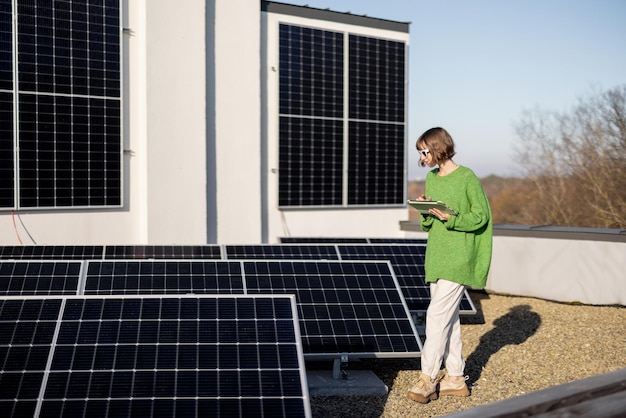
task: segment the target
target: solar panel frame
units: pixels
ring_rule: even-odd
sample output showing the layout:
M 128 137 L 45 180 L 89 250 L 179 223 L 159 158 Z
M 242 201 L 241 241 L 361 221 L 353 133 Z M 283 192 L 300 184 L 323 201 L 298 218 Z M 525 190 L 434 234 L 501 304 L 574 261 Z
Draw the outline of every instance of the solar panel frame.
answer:
M 5 356 L 2 365 L 25 349 L 35 352 L 33 347 L 40 347 L 34 362 L 0 372 L 0 404 L 10 417 L 29 416 L 196 416 L 238 415 L 255 416 L 312 416 L 294 295 L 176 295 L 144 296 L 74 296 L 39 298 L 11 298 L 0 300 L 0 327 L 6 331 L 0 335 L 0 356 Z M 31 324 L 45 324 L 35 346 L 14 329 Z M 30 385 L 23 389 L 15 382 Z M 32 309 L 21 309 L 28 304 Z

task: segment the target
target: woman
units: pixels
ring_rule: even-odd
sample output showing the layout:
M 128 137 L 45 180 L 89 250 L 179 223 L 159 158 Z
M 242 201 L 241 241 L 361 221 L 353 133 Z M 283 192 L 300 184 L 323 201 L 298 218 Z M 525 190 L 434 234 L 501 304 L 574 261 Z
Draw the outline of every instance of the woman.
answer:
M 426 337 L 421 358 L 421 374 L 417 383 L 407 394 L 410 399 L 423 403 L 437 399 L 438 395 L 469 396 L 469 390 L 465 382 L 459 311 L 460 302 L 466 286 L 478 289 L 484 288 L 491 260 L 492 244 L 492 224 L 490 207 L 480 181 L 470 169 L 457 164 L 451 159 L 455 154 L 454 143 L 451 136 L 444 128 L 430 128 L 418 138 L 416 146 L 419 153 L 421 166 L 436 167 L 427 174 L 424 194 L 416 200 L 441 200 L 458 213 L 453 216 L 438 209 L 430 209 L 428 214 L 421 218 L 422 229 L 428 233 L 425 264 L 426 282 L 430 284 L 431 299 L 426 315 Z M 444 361 L 446 372 L 441 382 L 435 380 Z

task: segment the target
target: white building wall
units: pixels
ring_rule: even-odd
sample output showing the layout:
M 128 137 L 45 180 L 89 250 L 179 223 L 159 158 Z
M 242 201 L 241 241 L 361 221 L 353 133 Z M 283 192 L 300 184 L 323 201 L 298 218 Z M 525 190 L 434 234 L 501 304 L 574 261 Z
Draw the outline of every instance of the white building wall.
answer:
M 215 199 L 215 219 L 209 219 L 216 231 L 215 240 L 221 244 L 261 243 L 261 138 L 260 55 L 260 2 L 247 0 L 214 0 L 214 22 L 208 22 L 209 28 L 214 27 L 214 56 L 207 67 L 214 69 L 213 92 L 214 116 L 210 110 L 208 117 L 214 117 L 214 132 L 208 132 L 210 143 L 215 138 L 215 167 L 207 167 L 215 172 L 215 196 L 208 196 Z
M 205 242 L 206 232 L 206 91 L 205 2 L 200 0 L 189 0 L 173 3 L 167 0 L 145 1 L 145 47 L 131 48 L 130 67 L 145 48 L 145 101 L 130 111 L 129 123 L 133 123 L 135 114 L 142 112 L 142 105 L 146 108 L 145 144 L 134 154 L 142 159 L 145 153 L 145 182 L 139 183 L 131 178 L 131 193 L 146 193 L 140 197 L 146 201 L 145 219 L 140 220 L 146 224 L 145 241 L 152 244 L 201 244 Z M 136 91 L 135 80 L 130 80 L 131 96 Z

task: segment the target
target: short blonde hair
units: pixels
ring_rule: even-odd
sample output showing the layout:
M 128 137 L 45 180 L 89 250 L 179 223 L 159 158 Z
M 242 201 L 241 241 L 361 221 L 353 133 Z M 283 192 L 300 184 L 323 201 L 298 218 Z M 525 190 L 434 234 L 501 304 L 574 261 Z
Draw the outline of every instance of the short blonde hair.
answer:
M 454 146 L 454 142 L 450 134 L 444 129 L 440 127 L 434 127 L 424 132 L 418 139 L 416 143 L 416 147 L 419 151 L 420 147 L 428 149 L 433 158 L 433 162 L 438 165 L 452 158 L 456 154 Z M 423 167 L 426 165 L 420 157 L 419 164 Z

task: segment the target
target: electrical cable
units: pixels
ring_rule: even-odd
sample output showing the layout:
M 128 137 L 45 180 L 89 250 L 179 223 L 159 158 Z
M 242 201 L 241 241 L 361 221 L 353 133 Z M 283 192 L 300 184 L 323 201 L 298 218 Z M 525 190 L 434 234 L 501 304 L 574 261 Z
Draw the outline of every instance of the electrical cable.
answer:
M 15 220 L 15 214 L 13 210 L 12 209 L 11 214 L 13 223 L 15 232 L 17 236 L 18 240 L 21 245 L 23 245 L 23 243 L 20 236 L 18 231 L 17 228 Z

